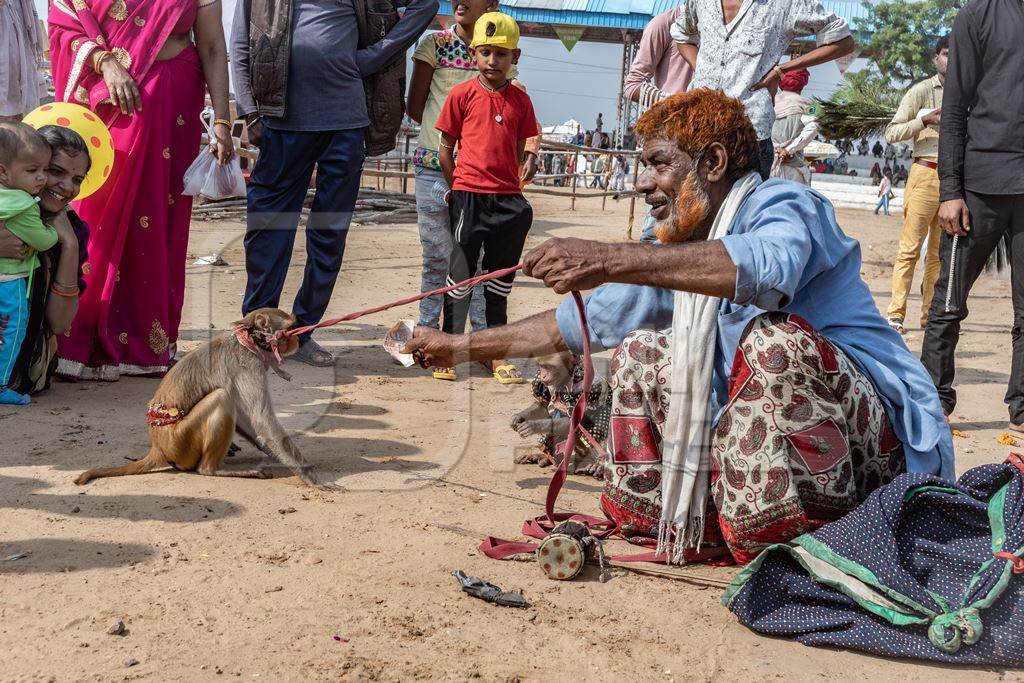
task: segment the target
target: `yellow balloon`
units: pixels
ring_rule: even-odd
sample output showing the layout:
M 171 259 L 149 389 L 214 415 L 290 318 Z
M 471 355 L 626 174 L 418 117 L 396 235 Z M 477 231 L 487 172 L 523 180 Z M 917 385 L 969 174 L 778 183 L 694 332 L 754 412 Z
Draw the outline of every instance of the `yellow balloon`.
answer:
M 37 129 L 47 125 L 56 125 L 69 128 L 79 134 L 84 140 L 89 151 L 91 162 L 90 170 L 82 184 L 78 199 L 82 199 L 92 194 L 101 188 L 110 176 L 113 169 L 115 156 L 111 134 L 99 116 L 83 106 L 71 103 L 56 102 L 40 106 L 25 117 L 23 122 Z

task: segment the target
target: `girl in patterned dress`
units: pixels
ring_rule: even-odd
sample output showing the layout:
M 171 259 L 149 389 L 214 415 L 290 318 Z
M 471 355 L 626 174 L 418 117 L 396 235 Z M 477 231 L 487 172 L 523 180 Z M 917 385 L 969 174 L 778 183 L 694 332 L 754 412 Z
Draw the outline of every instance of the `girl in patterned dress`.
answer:
M 538 358 L 539 370 L 532 386 L 535 403 L 514 416 L 511 426 L 523 439 L 536 435 L 538 440 L 537 447 L 526 450 L 514 458 L 517 464 L 537 463 L 542 466 L 557 464 L 564 441 L 568 435 L 570 417 L 581 395 L 584 370 L 582 357 L 568 352 Z M 611 411 L 611 393 L 608 383 L 603 377 L 595 376 L 574 447 L 573 473 L 602 477 L 607 457 L 606 442 Z

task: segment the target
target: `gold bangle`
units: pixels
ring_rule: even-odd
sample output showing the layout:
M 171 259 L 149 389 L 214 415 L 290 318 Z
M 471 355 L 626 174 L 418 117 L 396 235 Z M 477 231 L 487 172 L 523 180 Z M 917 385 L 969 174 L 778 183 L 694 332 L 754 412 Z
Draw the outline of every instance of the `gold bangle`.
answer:
M 78 297 L 80 293 L 78 288 L 66 292 L 59 289 L 55 286 L 51 286 L 50 291 L 54 294 L 66 298 L 71 298 Z
M 214 127 L 218 124 L 222 124 L 229 128 L 230 129 L 232 124 L 231 123 L 231 122 L 225 119 L 215 119 L 213 123 Z
M 778 65 L 779 64 L 775 65 L 774 69 L 777 73 L 780 81 L 784 78 L 785 78 L 786 73 L 784 69 L 780 66 Z
M 105 50 L 100 50 L 93 58 L 93 69 L 97 74 L 101 74 L 101 68 L 102 62 L 106 60 L 109 57 L 113 57 L 113 53 Z

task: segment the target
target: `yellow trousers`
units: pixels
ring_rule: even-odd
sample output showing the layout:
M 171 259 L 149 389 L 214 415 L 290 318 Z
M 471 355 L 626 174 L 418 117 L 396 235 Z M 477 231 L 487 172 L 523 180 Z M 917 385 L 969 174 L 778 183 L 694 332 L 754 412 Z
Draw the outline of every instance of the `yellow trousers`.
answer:
M 922 301 L 921 324 L 924 328 L 940 269 L 939 251 L 940 231 L 938 225 L 939 193 L 939 180 L 937 171 L 920 164 L 912 164 L 904 194 L 904 224 L 900 235 L 898 251 L 893 265 L 892 296 L 886 317 L 906 320 L 907 300 L 922 247 L 927 239 L 924 273 L 921 289 Z

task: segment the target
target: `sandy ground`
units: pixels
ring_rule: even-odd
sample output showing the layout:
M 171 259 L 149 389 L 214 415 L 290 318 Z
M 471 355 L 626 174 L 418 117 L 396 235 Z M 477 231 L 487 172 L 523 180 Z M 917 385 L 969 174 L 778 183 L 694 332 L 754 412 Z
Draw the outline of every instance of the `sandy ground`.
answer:
M 126 379 L 114 384 L 59 384 L 29 407 L 0 411 L 0 680 L 396 680 L 421 679 L 642 680 L 891 679 L 915 680 L 1014 679 L 1016 675 L 911 664 L 759 637 L 746 629 L 719 602 L 721 590 L 618 571 L 609 583 L 598 582 L 595 568 L 573 583 L 547 581 L 533 563 L 491 561 L 475 550 L 481 536 L 492 534 L 516 539 L 521 520 L 540 513 L 549 473 L 536 467 L 511 465 L 513 449 L 523 442 L 506 427 L 510 416 L 529 402 L 529 387 L 502 387 L 480 373 L 453 383 L 436 382 L 421 370 L 398 368 L 378 345 L 385 329 L 399 317 L 415 316 L 411 309 L 378 314 L 322 333 L 320 340 L 341 354 L 333 371 L 290 365 L 294 382 L 271 378 L 279 413 L 307 458 L 349 492 L 327 495 L 310 492 L 280 469 L 272 481 L 217 479 L 178 473 L 101 480 L 81 490 L 71 480 L 83 468 L 120 464 L 146 453 L 144 406 L 156 385 L 152 379 Z M 956 440 L 960 470 L 1004 458 L 1009 449 L 995 442 L 1007 419 L 1002 399 L 1009 363 L 1011 311 L 1008 280 L 985 278 L 976 289 L 961 345 L 957 421 L 968 436 Z M 415 225 L 354 228 L 329 315 L 337 315 L 416 292 L 419 278 L 419 247 Z M 190 259 L 219 249 L 230 267 L 190 266 L 182 347 L 191 348 L 236 318 L 244 282 L 241 222 L 194 222 Z M 572 213 L 566 200 L 541 198 L 530 245 L 550 236 L 580 236 L 612 241 L 625 235 L 626 203 L 582 201 Z M 888 302 L 890 264 L 901 220 L 840 210 L 841 224 L 863 244 L 864 272 L 881 306 Z M 525 594 L 533 606 L 524 610 L 503 609 L 463 596 L 449 572 L 459 568 Z M 512 319 L 553 306 L 558 300 L 536 282 L 521 279 L 510 301 Z M 596 514 L 598 486 L 594 480 L 572 479 L 559 502 L 566 508 Z M 305 261 L 299 238 L 284 301 L 289 301 Z M 250 447 L 229 461 L 234 468 L 255 464 L 258 454 Z M 121 637 L 104 633 L 120 617 L 129 631 Z M 734 570 L 696 568 L 713 577 L 730 578 Z M 913 328 L 906 340 L 916 352 L 922 332 Z M 921 300 L 914 296 L 909 317 L 915 319 Z

